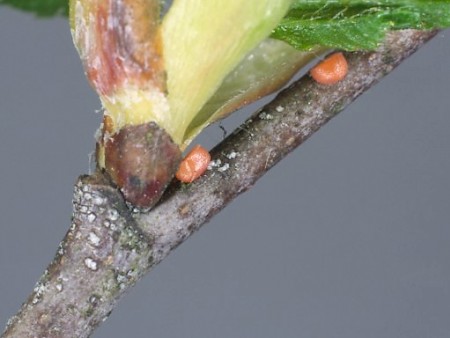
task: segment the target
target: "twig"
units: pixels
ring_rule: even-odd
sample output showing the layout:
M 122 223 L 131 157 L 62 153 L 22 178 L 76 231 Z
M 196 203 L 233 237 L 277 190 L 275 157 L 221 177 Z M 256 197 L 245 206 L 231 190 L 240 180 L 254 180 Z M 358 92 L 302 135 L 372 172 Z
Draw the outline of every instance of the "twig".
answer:
M 436 31 L 423 32 L 409 30 L 388 34 L 385 43 L 375 52 L 365 52 L 346 54 L 350 70 L 345 80 L 333 86 L 318 85 L 307 75 L 278 95 L 276 99 L 255 114 L 213 150 L 213 164 L 205 176 L 188 186 L 180 187 L 179 183 L 173 183 L 157 206 L 149 212 L 139 213 L 131 211 L 125 203 L 121 195 L 100 173 L 81 177 L 75 187 L 74 200 L 74 211 L 72 225 L 59 247 L 56 256 L 17 315 L 10 319 L 2 338 L 19 337 L 88 337 L 113 309 L 118 299 L 146 273 L 237 196 L 248 189 L 266 172 L 280 160 L 309 137 L 323 125 L 435 35 Z

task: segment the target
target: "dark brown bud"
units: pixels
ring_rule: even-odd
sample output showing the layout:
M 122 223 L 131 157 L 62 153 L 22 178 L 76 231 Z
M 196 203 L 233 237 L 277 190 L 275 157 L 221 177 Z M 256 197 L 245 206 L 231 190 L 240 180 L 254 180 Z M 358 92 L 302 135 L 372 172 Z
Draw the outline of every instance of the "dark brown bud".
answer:
M 177 170 L 181 157 L 181 151 L 168 134 L 154 122 L 144 124 L 125 127 L 104 141 L 105 157 L 105 169 L 122 192 L 126 200 L 137 207 L 148 208 L 156 204 Z

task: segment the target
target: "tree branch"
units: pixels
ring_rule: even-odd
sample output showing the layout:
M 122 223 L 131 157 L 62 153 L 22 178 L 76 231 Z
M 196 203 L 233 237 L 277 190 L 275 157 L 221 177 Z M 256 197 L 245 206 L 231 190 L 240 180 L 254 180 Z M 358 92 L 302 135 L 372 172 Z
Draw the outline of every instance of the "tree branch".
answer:
M 213 161 L 207 174 L 187 187 L 174 182 L 166 192 L 161 202 L 150 212 L 139 212 L 130 210 L 119 193 L 101 173 L 81 177 L 75 187 L 72 225 L 61 243 L 54 259 L 46 270 L 30 296 L 17 315 L 11 318 L 2 337 L 88 337 L 101 322 L 106 319 L 121 296 L 155 265 L 241 193 L 247 190 L 266 172 L 291 151 L 301 144 L 323 125 L 435 35 L 436 31 L 427 32 L 408 30 L 388 34 L 384 44 L 375 52 L 346 53 L 350 71 L 346 78 L 335 86 L 323 86 L 314 82 L 309 76 L 305 76 L 278 95 L 275 100 L 256 113 L 212 151 Z

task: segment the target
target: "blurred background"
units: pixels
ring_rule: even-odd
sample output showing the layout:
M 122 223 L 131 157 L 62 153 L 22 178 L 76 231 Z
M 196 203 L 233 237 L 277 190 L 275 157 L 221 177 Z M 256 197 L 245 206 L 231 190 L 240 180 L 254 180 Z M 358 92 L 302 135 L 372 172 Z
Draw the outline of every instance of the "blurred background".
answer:
M 261 179 L 252 190 L 241 196 L 159 265 L 126 296 L 94 337 L 166 337 L 227 337 L 414 338 L 450 336 L 450 132 L 450 66 L 450 31 L 444 31 L 368 93 L 364 95 Z M 73 47 L 67 21 L 63 18 L 39 20 L 31 15 L 0 7 L 0 325 L 2 330 L 8 318 L 16 312 L 53 256 L 70 223 L 72 189 L 78 175 L 89 172 L 89 157 L 94 148 L 94 133 L 100 122 L 99 101 L 85 79 L 78 56 Z M 222 131 L 217 124 L 204 131 L 198 142 L 209 147 L 221 140 Z M 230 132 L 249 112 L 240 112 L 221 124 Z

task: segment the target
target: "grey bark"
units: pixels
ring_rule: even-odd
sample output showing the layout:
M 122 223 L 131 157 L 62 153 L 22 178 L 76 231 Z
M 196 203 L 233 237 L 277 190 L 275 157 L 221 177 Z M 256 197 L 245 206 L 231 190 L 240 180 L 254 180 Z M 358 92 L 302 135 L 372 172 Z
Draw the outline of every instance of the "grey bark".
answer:
M 161 202 L 149 212 L 139 212 L 130 210 L 120 194 L 101 173 L 80 177 L 74 191 L 72 224 L 58 249 L 55 257 L 18 313 L 9 320 L 2 338 L 19 337 L 88 337 L 102 321 L 106 319 L 122 295 L 153 267 L 236 197 L 248 189 L 266 172 L 286 155 L 302 143 L 323 125 L 393 69 L 438 32 L 407 30 L 388 34 L 387 38 L 377 51 L 350 53 L 345 54 L 349 64 L 349 73 L 344 80 L 333 86 L 318 85 L 307 75 L 279 94 L 276 99 L 257 112 L 212 151 L 213 159 L 210 170 L 200 179 L 189 185 L 172 184 L 166 192 Z

